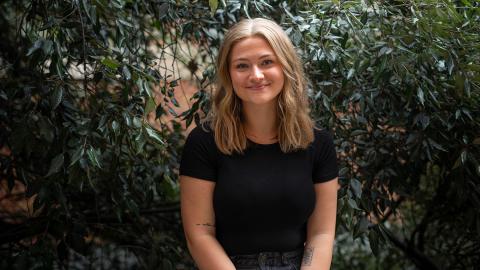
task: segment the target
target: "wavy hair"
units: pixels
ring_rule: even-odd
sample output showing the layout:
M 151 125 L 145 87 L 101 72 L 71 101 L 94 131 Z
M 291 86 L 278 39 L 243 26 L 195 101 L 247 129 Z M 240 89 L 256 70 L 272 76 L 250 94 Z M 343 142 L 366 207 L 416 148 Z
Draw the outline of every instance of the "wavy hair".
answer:
M 306 81 L 301 61 L 287 35 L 279 25 L 271 20 L 260 18 L 245 19 L 232 26 L 226 33 L 217 58 L 217 75 L 216 88 L 213 94 L 211 111 L 206 119 L 214 133 L 216 145 L 223 154 L 231 154 L 235 152 L 243 153 L 247 146 L 247 139 L 243 128 L 242 103 L 239 97 L 234 93 L 229 72 L 230 51 L 239 40 L 254 36 L 260 36 L 268 42 L 281 64 L 285 79 L 284 86 L 277 99 L 278 141 L 281 149 L 284 153 L 307 148 L 314 138 L 313 130 L 314 124 L 310 116 L 309 101 L 306 89 Z

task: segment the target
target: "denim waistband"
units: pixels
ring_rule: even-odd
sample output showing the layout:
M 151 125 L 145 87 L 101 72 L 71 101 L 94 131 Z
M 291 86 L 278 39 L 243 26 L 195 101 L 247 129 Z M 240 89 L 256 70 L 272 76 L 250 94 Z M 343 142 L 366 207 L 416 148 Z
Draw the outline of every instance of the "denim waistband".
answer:
M 235 255 L 229 256 L 235 266 L 266 266 L 264 265 L 274 266 L 287 265 L 292 263 L 296 263 L 300 262 L 303 255 L 303 248 L 301 248 L 291 251 L 281 252 L 273 251 L 261 252 L 253 254 L 245 254 Z

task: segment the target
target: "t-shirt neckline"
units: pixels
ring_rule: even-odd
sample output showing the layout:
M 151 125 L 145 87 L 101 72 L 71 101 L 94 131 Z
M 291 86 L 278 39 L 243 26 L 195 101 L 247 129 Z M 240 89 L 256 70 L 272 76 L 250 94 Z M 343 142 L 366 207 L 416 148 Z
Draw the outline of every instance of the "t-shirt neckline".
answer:
M 253 145 L 261 147 L 270 147 L 278 145 L 279 143 L 278 141 L 273 143 L 265 144 L 263 144 L 257 143 L 253 141 L 248 138 L 247 137 L 247 141 Z

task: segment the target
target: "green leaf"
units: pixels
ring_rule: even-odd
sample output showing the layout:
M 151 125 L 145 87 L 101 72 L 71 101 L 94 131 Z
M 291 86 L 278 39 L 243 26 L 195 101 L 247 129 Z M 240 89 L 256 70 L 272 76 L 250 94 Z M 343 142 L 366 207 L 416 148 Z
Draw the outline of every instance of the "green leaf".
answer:
M 188 114 L 190 115 L 186 116 L 186 127 L 188 128 L 192 122 L 194 118 L 194 115 L 192 114 Z
M 51 161 L 49 170 L 46 176 L 44 177 L 47 177 L 58 172 L 59 172 L 63 165 L 64 161 L 64 154 L 62 153 L 60 154 L 59 154 L 54 158 Z
M 105 59 L 101 60 L 101 63 L 112 70 L 116 70 L 121 64 L 117 61 L 113 59 L 109 58 L 103 58 Z
M 468 98 L 469 97 L 471 96 L 471 89 L 470 80 L 469 82 L 468 78 L 466 78 L 464 84 L 464 90 Z
M 360 21 L 364 26 L 368 20 L 368 12 L 364 12 L 361 17 Z
M 355 227 L 353 235 L 354 238 L 357 238 L 363 234 L 367 232 L 368 232 L 368 228 L 369 222 L 367 218 L 368 217 L 363 216 L 359 219 L 361 220 L 355 224 Z
M 351 132 L 350 135 L 352 137 L 358 136 L 359 135 L 363 135 L 368 133 L 368 131 L 364 130 L 355 130 Z
M 163 5 L 162 3 L 158 9 L 158 19 L 160 19 L 160 20 L 166 16 L 167 14 L 168 16 L 169 4 L 168 2 L 164 2 Z
M 351 68 L 348 73 L 347 75 L 347 79 L 351 79 L 353 76 L 355 72 L 355 69 L 353 68 Z
M 137 154 L 141 153 L 146 142 L 145 138 L 142 133 L 143 132 L 138 132 L 137 136 L 135 136 L 135 142 L 136 154 Z
M 31 55 L 36 51 L 41 48 L 42 48 L 43 42 L 43 40 L 41 39 L 38 40 L 37 39 L 31 48 L 29 48 L 29 49 L 26 55 L 26 56 L 30 56 Z
M 334 85 L 334 83 L 330 81 L 322 81 L 317 84 L 320 86 L 327 86 Z
M 155 110 L 157 105 L 156 105 L 155 101 L 153 97 L 149 97 L 146 103 L 145 110 L 144 114 L 147 115 L 151 112 Z
M 175 107 L 180 107 L 180 106 L 177 100 L 173 97 L 169 100 L 174 104 Z
M 63 87 L 58 87 L 56 88 L 55 88 L 50 101 L 52 111 L 53 110 L 55 110 L 61 102 L 63 98 L 63 91 L 64 93 Z
M 218 7 L 218 0 L 209 0 L 209 4 L 211 12 L 211 16 L 213 17 Z
M 419 86 L 417 90 L 417 95 L 419 102 L 423 105 L 424 105 L 424 101 L 425 101 L 424 97 L 424 93 L 422 89 Z
M 449 75 L 452 75 L 452 72 L 455 66 L 455 64 L 452 56 L 450 56 L 448 62 L 447 61 L 448 71 Z
M 175 117 L 178 117 L 178 114 L 169 106 L 168 105 L 168 110 L 171 115 Z
M 113 130 L 116 136 L 118 136 L 119 132 L 119 127 L 120 127 L 119 123 L 115 120 L 114 119 L 111 123 L 112 130 Z
M 362 217 L 359 224 L 359 231 L 360 233 L 364 233 L 368 232 L 368 227 L 370 223 L 367 217 L 366 216 L 362 216 Z
M 350 181 L 350 185 L 352 189 L 354 192 L 355 196 L 359 199 L 361 198 L 362 192 L 362 186 L 361 182 L 356 179 L 352 178 Z
M 348 205 L 349 203 L 350 207 L 357 210 L 361 210 L 358 206 L 355 200 L 351 198 L 348 199 Z
M 439 150 L 444 152 L 448 152 L 448 150 L 444 148 L 444 147 L 433 140 L 434 139 L 429 138 L 427 139 L 429 144 L 433 147 Z
M 142 125 L 142 120 L 141 122 L 140 118 L 136 117 L 133 117 L 133 126 L 136 128 L 140 128 Z
M 50 55 L 52 51 L 53 43 L 51 40 L 44 40 L 43 44 L 42 45 L 42 49 L 45 55 Z
M 90 161 L 93 165 L 99 168 L 101 168 L 101 165 L 99 161 L 99 155 L 96 150 L 92 147 L 91 147 L 87 150 L 87 154 Z
M 123 66 L 122 71 L 122 72 L 124 76 L 125 80 L 127 80 L 127 81 L 131 79 L 131 74 L 128 67 L 127 66 Z
M 379 56 L 386 55 L 390 54 L 393 50 L 392 48 L 388 47 L 382 47 L 379 52 Z
M 129 22 L 119 18 L 117 21 L 123 25 L 131 28 L 134 28 L 134 26 Z
M 460 157 L 461 159 L 461 163 L 464 164 L 466 163 L 467 159 L 468 152 L 465 150 L 464 149 L 461 153 Z
M 158 135 L 156 131 L 151 128 L 147 126 L 145 128 L 147 132 L 147 133 L 149 136 L 162 144 L 164 144 L 164 142 L 160 136 Z
M 178 83 L 180 79 L 174 79 L 176 80 L 172 80 L 169 84 L 170 87 L 173 88 L 179 85 Z M 170 89 L 172 90 L 171 92 L 172 96 L 174 95 L 173 90 L 175 89 Z
M 75 164 L 83 155 L 84 154 L 84 150 L 83 146 L 81 146 L 71 154 L 70 161 L 71 159 L 69 166 L 71 166 Z
M 132 125 L 132 121 L 130 116 L 128 112 L 127 111 L 123 111 L 122 114 L 122 115 L 124 119 L 125 124 L 129 127 L 133 126 Z
M 6 94 L 3 90 L 0 90 L 0 98 L 5 99 L 3 100 L 8 100 L 8 96 Z
M 147 81 L 145 81 L 140 78 L 138 80 L 137 78 L 136 84 L 139 89 L 140 93 L 144 93 L 144 92 L 150 97 L 152 97 L 152 95 L 150 91 L 150 88 Z

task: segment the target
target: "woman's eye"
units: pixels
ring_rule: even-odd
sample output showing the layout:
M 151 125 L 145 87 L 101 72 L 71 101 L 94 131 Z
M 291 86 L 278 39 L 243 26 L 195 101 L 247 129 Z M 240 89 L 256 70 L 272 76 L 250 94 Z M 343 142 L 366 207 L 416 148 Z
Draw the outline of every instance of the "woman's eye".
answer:
M 235 68 L 240 69 L 246 68 L 249 67 L 245 64 L 239 64 L 235 66 L 237 67 Z
M 265 60 L 261 63 L 264 65 L 268 65 L 273 63 L 273 61 L 269 59 Z

